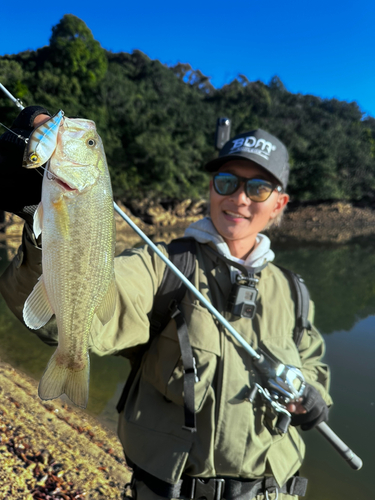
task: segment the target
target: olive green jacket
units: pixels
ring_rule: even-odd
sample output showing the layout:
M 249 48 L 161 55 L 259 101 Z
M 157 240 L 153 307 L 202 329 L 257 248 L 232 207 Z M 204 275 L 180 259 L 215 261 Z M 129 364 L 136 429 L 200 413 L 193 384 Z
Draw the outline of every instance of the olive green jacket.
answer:
M 296 428 L 291 426 L 286 435 L 279 435 L 274 429 L 276 418 L 270 409 L 266 407 L 258 396 L 252 405 L 248 399 L 250 388 L 259 378 L 252 365 L 250 357 L 238 343 L 199 302 L 188 290 L 181 304 L 196 362 L 199 381 L 195 384 L 196 434 L 184 430 L 183 389 L 183 370 L 174 319 L 152 343 L 144 358 L 119 420 L 119 434 L 126 454 L 134 463 L 155 476 L 172 483 L 177 482 L 182 472 L 200 477 L 225 476 L 251 478 L 273 475 L 281 485 L 300 468 L 304 455 L 304 444 Z M 193 282 L 200 291 L 226 318 L 254 349 L 261 345 L 283 362 L 300 368 L 308 382 L 320 391 L 327 403 L 332 404 L 328 393 L 329 375 L 327 367 L 320 361 L 324 351 L 324 342 L 315 328 L 305 331 L 298 350 L 292 337 L 295 320 L 294 304 L 288 282 L 281 270 L 270 263 L 261 273 L 256 316 L 253 321 L 233 316 L 224 311 L 231 284 L 228 266 L 221 260 L 214 257 L 205 244 L 197 244 L 197 263 Z M 114 316 L 104 327 L 95 316 L 92 333 L 93 351 L 100 355 L 113 354 L 149 340 L 149 317 L 154 297 L 163 277 L 165 263 L 146 247 L 126 251 L 114 260 L 118 297 Z M 41 273 L 41 250 L 31 243 L 29 234 L 18 254 L 0 280 L 0 290 L 11 309 L 22 320 L 23 304 Z M 46 326 L 36 332 L 43 340 L 52 343 L 56 342 L 56 327 L 53 318 Z M 313 307 L 311 303 L 310 320 L 312 324 Z M 160 245 L 163 252 L 167 253 L 166 246 Z

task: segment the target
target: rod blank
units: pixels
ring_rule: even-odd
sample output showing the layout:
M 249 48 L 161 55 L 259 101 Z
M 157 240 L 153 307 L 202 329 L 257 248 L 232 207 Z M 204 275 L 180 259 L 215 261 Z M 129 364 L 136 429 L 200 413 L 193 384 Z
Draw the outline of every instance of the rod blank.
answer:
M 24 109 L 24 107 L 19 99 L 16 99 L 0 82 L 0 88 L 13 103 L 22 110 Z

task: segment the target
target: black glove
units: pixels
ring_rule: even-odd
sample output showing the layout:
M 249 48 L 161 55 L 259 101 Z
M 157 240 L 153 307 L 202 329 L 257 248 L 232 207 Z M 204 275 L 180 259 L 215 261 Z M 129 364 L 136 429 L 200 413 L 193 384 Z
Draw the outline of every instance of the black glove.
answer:
M 323 421 L 328 421 L 328 407 L 317 389 L 307 383 L 306 386 L 303 397 L 302 404 L 308 412 L 304 414 L 292 414 L 291 424 L 294 426 L 300 425 L 302 430 L 309 430 L 311 429 Z
M 0 197 L 0 210 L 11 212 L 21 216 L 26 220 L 30 217 L 29 210 L 25 207 L 37 205 L 41 199 L 41 191 L 43 176 L 43 171 L 41 168 L 35 169 L 27 169 L 22 167 L 22 163 L 25 146 L 25 139 L 29 137 L 34 128 L 33 122 L 37 115 L 44 114 L 51 116 L 46 109 L 40 106 L 28 106 L 21 111 L 10 128 L 15 132 L 15 134 L 9 131 L 0 136 L 0 174 L 1 178 Z

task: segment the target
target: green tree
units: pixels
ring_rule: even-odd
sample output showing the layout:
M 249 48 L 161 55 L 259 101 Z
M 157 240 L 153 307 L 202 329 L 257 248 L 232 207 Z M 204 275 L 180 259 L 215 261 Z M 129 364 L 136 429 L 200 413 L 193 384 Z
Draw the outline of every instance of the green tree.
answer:
M 258 81 L 251 81 L 244 75 L 240 75 L 231 82 L 219 89 L 214 88 L 207 77 L 186 63 L 168 67 L 135 49 L 131 54 L 106 52 L 100 45 L 84 22 L 71 14 L 66 14 L 52 30 L 50 45 L 34 51 L 0 57 L 0 79 L 16 96 L 22 98 L 25 104 L 42 104 L 53 114 L 62 108 L 68 117 L 78 116 L 94 120 L 104 143 L 112 178 L 115 196 L 123 200 L 150 197 L 168 202 L 184 198 L 198 198 L 207 196 L 207 175 L 202 168 L 205 162 L 217 156 L 214 146 L 215 125 L 218 116 L 228 116 L 232 121 L 232 135 L 260 127 L 279 137 L 286 145 L 290 154 L 291 174 L 288 190 L 295 201 L 344 200 L 375 202 L 375 118 L 363 116 L 357 104 L 289 92 L 278 76 L 274 76 L 268 84 Z M 0 97 L 0 114 L 2 123 L 10 124 L 16 115 L 16 110 L 9 100 Z
M 62 69 L 64 74 L 77 77 L 82 84 L 87 85 L 95 85 L 104 77 L 107 69 L 107 60 L 105 52 L 94 38 L 91 31 L 82 20 L 71 14 L 66 14 L 57 25 L 52 28 L 52 35 L 50 39 L 50 46 L 52 53 L 52 61 L 54 65 Z

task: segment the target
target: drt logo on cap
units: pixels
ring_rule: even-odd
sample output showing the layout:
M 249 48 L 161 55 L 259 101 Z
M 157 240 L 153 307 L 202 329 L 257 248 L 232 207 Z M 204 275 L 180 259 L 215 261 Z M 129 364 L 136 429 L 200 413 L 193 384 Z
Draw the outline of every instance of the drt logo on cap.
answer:
M 243 138 L 234 139 L 232 146 L 228 154 L 233 154 L 237 152 L 244 152 L 256 154 L 262 157 L 267 160 L 269 159 L 271 152 L 277 149 L 275 145 L 268 141 L 262 138 L 257 139 L 256 137 L 252 136 L 248 136 Z

